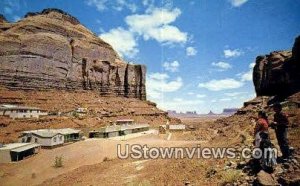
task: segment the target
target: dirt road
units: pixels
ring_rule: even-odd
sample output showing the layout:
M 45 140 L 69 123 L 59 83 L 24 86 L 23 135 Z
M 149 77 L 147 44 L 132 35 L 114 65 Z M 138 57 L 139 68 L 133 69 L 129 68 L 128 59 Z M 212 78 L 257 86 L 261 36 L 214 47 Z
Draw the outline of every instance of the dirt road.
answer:
M 164 147 L 181 146 L 196 144 L 201 143 L 198 141 L 167 141 L 154 134 L 148 134 L 136 138 L 128 139 L 125 141 L 113 139 L 90 139 L 78 142 L 68 145 L 49 150 L 43 150 L 38 154 L 32 157 L 16 163 L 4 164 L 0 164 L 0 179 L 1 185 L 22 185 L 26 182 L 26 185 L 35 185 L 40 184 L 46 180 L 53 178 L 76 169 L 85 165 L 92 165 L 100 163 L 105 159 L 113 159 L 117 157 L 117 144 L 125 145 L 126 144 L 146 144 L 150 146 Z M 60 168 L 53 168 L 54 162 L 56 156 L 63 156 L 63 163 L 64 167 Z

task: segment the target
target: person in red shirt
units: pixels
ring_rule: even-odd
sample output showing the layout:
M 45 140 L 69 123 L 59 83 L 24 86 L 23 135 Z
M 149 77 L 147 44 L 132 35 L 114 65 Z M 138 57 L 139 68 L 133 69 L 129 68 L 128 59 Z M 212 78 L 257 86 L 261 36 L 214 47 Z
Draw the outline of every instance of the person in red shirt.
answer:
M 258 119 L 256 123 L 255 129 L 254 130 L 255 142 L 255 146 L 258 147 L 260 146 L 260 143 L 261 139 L 260 134 L 261 132 L 268 133 L 269 124 L 267 114 L 263 111 L 259 111 L 258 114 Z

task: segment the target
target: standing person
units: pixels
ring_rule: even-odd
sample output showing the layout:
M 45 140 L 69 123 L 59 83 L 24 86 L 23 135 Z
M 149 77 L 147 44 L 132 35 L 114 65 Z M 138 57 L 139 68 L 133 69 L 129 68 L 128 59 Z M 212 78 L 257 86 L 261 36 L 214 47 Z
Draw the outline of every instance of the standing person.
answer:
M 255 143 L 255 147 L 259 148 L 260 146 L 261 138 L 260 134 L 263 133 L 261 132 L 268 133 L 268 129 L 269 125 L 267 114 L 263 111 L 259 111 L 258 114 L 258 119 L 256 123 L 256 125 L 254 131 Z
M 282 153 L 282 159 L 288 159 L 290 156 L 288 141 L 287 137 L 288 127 L 289 123 L 288 118 L 286 114 L 282 112 L 282 107 L 280 103 L 276 103 L 275 105 L 274 103 L 273 109 L 275 113 L 274 116 L 274 121 L 272 126 L 274 126 L 277 140 L 280 147 L 280 149 Z

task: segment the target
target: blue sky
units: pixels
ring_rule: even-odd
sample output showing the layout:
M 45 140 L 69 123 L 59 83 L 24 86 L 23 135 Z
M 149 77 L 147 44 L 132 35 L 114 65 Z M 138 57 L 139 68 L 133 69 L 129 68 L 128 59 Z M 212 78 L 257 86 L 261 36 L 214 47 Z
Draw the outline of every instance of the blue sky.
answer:
M 59 8 L 78 18 L 82 24 L 111 44 L 125 60 L 132 63 L 145 64 L 147 68 L 147 87 L 148 99 L 157 103 L 160 108 L 181 111 L 196 111 L 200 113 L 206 113 L 210 111 L 221 112 L 223 108 L 242 106 L 243 102 L 255 96 L 252 80 L 252 69 L 256 56 L 270 53 L 271 51 L 291 49 L 295 37 L 300 34 L 300 0 L 294 0 L 158 0 L 84 0 L 80 1 L 68 0 L 32 0 L 28 1 L 14 0 L 1 0 L 0 5 L 0 12 L 10 21 L 17 21 L 28 12 L 36 12 L 46 8 Z

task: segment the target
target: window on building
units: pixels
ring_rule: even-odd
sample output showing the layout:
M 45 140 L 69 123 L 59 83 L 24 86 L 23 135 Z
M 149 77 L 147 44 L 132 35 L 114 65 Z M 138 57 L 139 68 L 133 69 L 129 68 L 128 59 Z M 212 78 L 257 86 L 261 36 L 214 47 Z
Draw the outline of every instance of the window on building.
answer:
M 63 136 L 59 136 L 59 140 L 62 141 L 63 140 Z
M 35 139 L 35 143 L 38 143 L 38 139 L 36 137 Z
M 56 142 L 56 137 L 55 138 L 54 136 L 53 141 Z
M 22 138 L 22 143 L 25 143 L 25 138 Z

